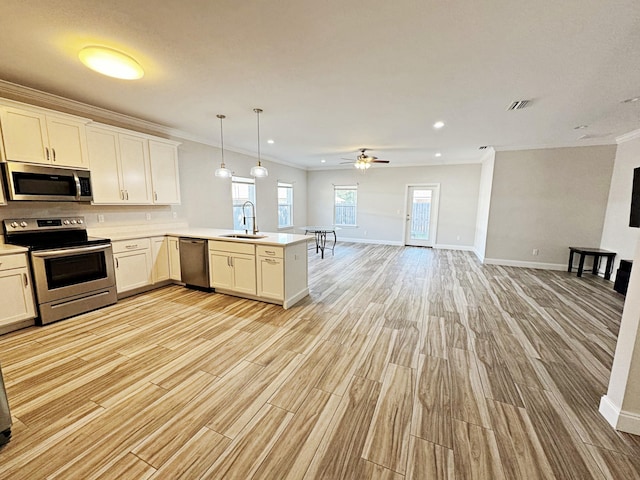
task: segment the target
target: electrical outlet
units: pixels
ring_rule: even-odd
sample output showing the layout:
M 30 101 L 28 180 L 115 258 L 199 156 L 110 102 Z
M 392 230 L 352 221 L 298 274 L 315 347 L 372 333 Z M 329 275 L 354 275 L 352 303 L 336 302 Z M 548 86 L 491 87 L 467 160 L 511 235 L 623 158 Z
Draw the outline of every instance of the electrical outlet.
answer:
M 146 213 L 145 216 L 147 221 L 151 220 L 151 215 L 150 213 Z
M 98 214 L 97 219 L 98 219 L 98 223 L 104 223 L 105 219 L 103 214 Z
M 172 212 L 173 219 L 176 219 L 177 217 L 177 212 L 173 211 L 175 212 Z
M 364 230 L 363 232 L 363 236 L 367 236 L 367 230 Z
M 537 256 L 539 253 L 539 249 L 533 249 L 532 254 L 533 256 Z
M 457 238 L 458 242 L 460 239 L 460 235 L 458 235 Z

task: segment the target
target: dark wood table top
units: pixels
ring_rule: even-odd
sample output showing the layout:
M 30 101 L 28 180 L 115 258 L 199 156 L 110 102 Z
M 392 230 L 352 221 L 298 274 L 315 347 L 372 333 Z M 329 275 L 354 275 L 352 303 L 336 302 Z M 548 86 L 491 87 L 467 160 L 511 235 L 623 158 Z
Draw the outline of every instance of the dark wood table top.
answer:
M 589 254 L 608 255 L 615 255 L 616 253 L 611 251 L 597 248 L 587 247 L 576 247 L 570 246 L 569 249 L 576 252 L 581 253 Z

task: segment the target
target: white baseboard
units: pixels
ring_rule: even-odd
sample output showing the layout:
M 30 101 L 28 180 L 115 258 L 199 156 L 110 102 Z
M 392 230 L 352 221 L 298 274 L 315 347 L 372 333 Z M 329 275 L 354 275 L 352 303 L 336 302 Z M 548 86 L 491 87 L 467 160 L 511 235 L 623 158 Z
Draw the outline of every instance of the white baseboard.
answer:
M 403 242 L 393 241 L 378 240 L 370 239 L 355 238 L 345 237 L 341 237 L 343 238 L 338 238 L 338 242 L 342 241 L 345 242 L 361 243 L 368 244 L 377 244 L 386 245 L 399 246 L 403 246 Z M 327 244 L 332 243 L 331 240 L 327 240 Z
M 474 249 L 472 246 L 456 245 L 436 244 L 433 248 L 440 249 L 452 250 L 465 251 L 474 251 Z
M 551 270 L 558 270 L 560 271 L 568 269 L 566 264 L 543 263 L 541 262 L 533 262 L 512 260 L 500 259 L 489 258 L 485 258 L 483 263 L 486 264 L 518 267 Z
M 484 255 L 481 255 L 479 251 L 475 248 L 472 249 L 472 250 L 480 262 L 484 264 L 485 263 L 485 259 Z
M 625 411 L 620 409 L 613 404 L 609 398 L 606 395 L 601 397 L 599 411 L 602 415 L 612 427 L 619 431 L 630 433 L 636 435 L 640 435 L 640 414 Z

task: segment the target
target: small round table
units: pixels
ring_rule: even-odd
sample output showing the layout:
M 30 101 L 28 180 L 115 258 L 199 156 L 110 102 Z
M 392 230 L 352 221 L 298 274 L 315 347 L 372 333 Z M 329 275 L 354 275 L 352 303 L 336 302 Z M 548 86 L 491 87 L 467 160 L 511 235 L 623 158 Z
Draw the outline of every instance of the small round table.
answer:
M 306 226 L 300 228 L 305 230 L 305 235 L 311 233 L 315 234 L 316 253 L 321 252 L 321 258 L 324 259 L 324 253 L 326 245 L 326 238 L 328 233 L 333 234 L 334 238 L 333 246 L 331 248 L 333 256 L 335 247 L 337 242 L 337 238 L 336 231 L 341 228 L 334 226 Z

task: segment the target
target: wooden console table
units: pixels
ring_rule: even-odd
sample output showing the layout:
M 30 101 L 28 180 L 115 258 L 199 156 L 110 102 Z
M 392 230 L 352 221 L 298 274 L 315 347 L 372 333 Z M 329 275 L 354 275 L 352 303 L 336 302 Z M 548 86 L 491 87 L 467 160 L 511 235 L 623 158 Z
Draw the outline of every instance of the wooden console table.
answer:
M 593 256 L 594 258 L 592 274 L 598 274 L 599 263 L 601 257 L 606 257 L 607 261 L 604 276 L 605 279 L 609 280 L 611 276 L 613 263 L 616 253 L 610 251 L 597 248 L 583 247 L 569 247 L 570 253 L 568 268 L 568 272 L 571 274 L 574 255 L 576 253 L 580 255 L 579 264 L 577 273 L 577 277 L 581 277 L 583 272 L 584 262 L 586 256 Z

